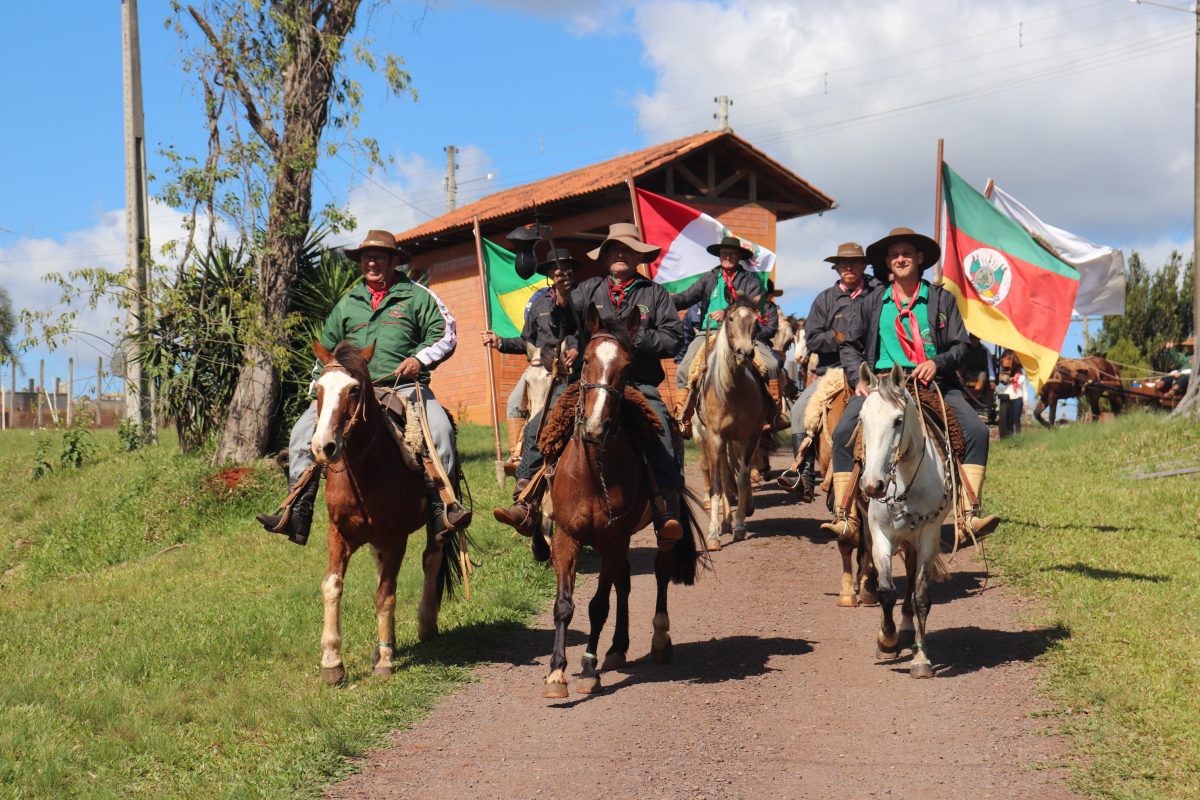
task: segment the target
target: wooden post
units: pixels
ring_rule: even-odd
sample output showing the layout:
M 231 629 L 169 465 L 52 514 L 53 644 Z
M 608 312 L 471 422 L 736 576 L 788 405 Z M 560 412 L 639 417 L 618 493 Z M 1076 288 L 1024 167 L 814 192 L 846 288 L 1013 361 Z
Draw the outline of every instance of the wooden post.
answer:
M 12 415 L 10 422 L 11 426 L 16 429 L 16 380 L 17 366 L 15 358 L 11 365 L 12 370 L 11 375 L 11 404 L 10 402 Z
M 503 488 L 505 484 L 504 464 L 501 453 L 501 444 L 497 403 L 493 348 L 485 348 L 490 404 L 494 433 L 495 455 L 495 474 L 498 485 Z M 491 330 L 490 299 L 478 217 L 474 217 L 473 226 L 484 316 L 485 329 Z
M 994 179 L 989 178 L 985 187 L 983 194 L 986 199 L 990 199 L 993 192 L 994 186 Z
M 934 228 L 934 239 L 941 247 L 942 208 L 943 202 L 942 187 L 944 139 L 939 138 L 937 148 L 936 181 L 935 219 Z M 934 278 L 932 282 L 935 285 L 941 285 L 942 273 L 942 266 L 940 258 L 938 263 L 934 268 Z
M 646 241 L 645 234 L 640 214 L 633 174 L 631 172 L 627 174 L 626 183 L 629 191 L 632 210 L 633 220 L 638 232 L 639 238 L 644 242 Z M 637 270 L 643 277 L 650 278 L 648 265 L 643 263 L 638 265 Z
M 101 424 L 102 412 L 102 407 L 101 403 L 102 395 L 102 378 L 103 374 L 102 367 L 102 357 L 98 357 L 97 362 L 96 393 L 96 423 L 98 428 Z
M 67 427 L 71 427 L 73 423 L 73 406 L 74 384 L 73 358 L 68 358 L 68 365 L 67 396 L 66 419 Z

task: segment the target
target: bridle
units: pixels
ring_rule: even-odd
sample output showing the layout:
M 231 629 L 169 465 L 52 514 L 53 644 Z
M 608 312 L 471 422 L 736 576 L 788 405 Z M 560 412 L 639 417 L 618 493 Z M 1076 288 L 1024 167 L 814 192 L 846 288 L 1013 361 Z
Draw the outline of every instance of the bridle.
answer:
M 360 420 L 365 420 L 366 412 L 366 400 L 364 395 L 365 391 L 374 391 L 373 385 L 369 384 L 364 385 L 361 381 L 358 385 L 360 392 L 358 400 L 348 422 L 340 433 L 344 444 L 348 441 L 351 433 Z M 331 361 L 322 368 L 321 377 L 332 370 L 338 370 L 355 377 L 346 367 L 335 361 Z M 377 429 L 369 444 L 362 452 L 366 452 L 370 450 L 378 436 L 379 430 Z M 339 472 L 344 471 L 345 466 L 338 470 L 332 465 L 326 465 L 327 470 Z M 347 455 L 343 449 L 343 460 L 348 461 Z
M 606 528 L 629 515 L 637 503 L 639 481 L 632 481 L 632 492 L 623 511 L 618 514 L 614 514 L 602 463 L 606 450 L 608 435 L 611 431 L 620 427 L 621 416 L 620 411 L 623 398 L 623 391 L 608 383 L 598 383 L 581 381 L 575 407 L 575 425 L 572 438 L 584 446 L 593 443 L 597 448 L 592 465 L 601 488 L 601 496 L 604 502 L 607 519 Z M 614 421 L 602 434 L 599 441 L 588 441 L 584 436 L 584 416 L 583 411 L 587 392 L 593 390 L 608 392 L 614 398 L 610 418 Z M 599 333 L 592 335 L 591 340 L 609 339 L 621 345 L 617 337 L 607 333 Z

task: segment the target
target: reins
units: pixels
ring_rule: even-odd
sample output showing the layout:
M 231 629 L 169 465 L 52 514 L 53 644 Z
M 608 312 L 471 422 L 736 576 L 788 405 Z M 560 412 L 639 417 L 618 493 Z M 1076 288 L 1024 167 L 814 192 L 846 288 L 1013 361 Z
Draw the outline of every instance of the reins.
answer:
M 605 479 L 602 461 L 605 454 L 608 436 L 613 429 L 621 429 L 621 403 L 623 399 L 623 392 L 610 384 L 580 381 L 575 407 L 575 420 L 572 438 L 578 440 L 585 449 L 588 444 L 595 444 L 599 449 L 593 464 L 595 473 L 601 488 L 601 496 L 604 502 L 607 519 L 606 527 L 611 527 L 614 523 L 630 514 L 638 497 L 637 481 L 633 481 L 633 491 L 623 512 L 614 514 L 608 487 Z M 599 442 L 588 442 L 582 435 L 584 424 L 583 411 L 586 393 L 591 390 L 598 390 L 608 392 L 615 397 L 611 418 L 615 423 L 603 432 Z M 619 343 L 616 336 L 604 333 L 597 333 L 590 338 L 595 339 L 610 339 Z

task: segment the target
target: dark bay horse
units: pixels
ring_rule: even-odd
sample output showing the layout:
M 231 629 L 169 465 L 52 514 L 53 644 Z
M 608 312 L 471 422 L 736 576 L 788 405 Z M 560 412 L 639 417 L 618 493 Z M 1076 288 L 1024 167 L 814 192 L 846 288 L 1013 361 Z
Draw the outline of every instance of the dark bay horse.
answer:
M 1057 400 L 1081 397 L 1086 398 L 1093 422 L 1100 417 L 1100 398 L 1107 395 L 1115 414 L 1122 410 L 1123 387 L 1117 367 L 1104 356 L 1089 356 L 1081 359 L 1059 359 L 1050 376 L 1041 387 L 1034 413 L 1036 420 L 1045 427 L 1053 427 L 1055 422 Z M 1043 418 L 1042 412 L 1049 407 L 1050 416 L 1049 421 Z
M 631 432 L 625 429 L 623 408 L 637 392 L 626 388 L 626 373 L 633 357 L 633 340 L 641 321 L 637 308 L 618 321 L 602 320 L 594 305 L 587 310 L 586 325 L 591 337 L 583 355 L 583 368 L 574 406 L 574 428 L 558 461 L 550 487 L 556 530 L 551 540 L 552 563 L 557 577 L 557 595 L 554 608 L 555 636 L 549 672 L 542 695 L 548 698 L 567 698 L 566 633 L 574 613 L 574 591 L 578 559 L 583 545 L 594 547 L 601 560 L 597 590 L 588 607 L 590 630 L 576 691 L 585 695 L 601 690 L 599 669 L 617 669 L 625 664 L 629 645 L 628 624 L 631 577 L 628 555 L 631 536 L 651 521 L 651 479 L 644 459 L 631 443 Z M 697 565 L 696 523 L 685 501 L 680 506 L 683 537 L 672 545 L 661 544 L 655 559 L 657 599 L 653 623 L 652 656 L 657 663 L 666 663 L 671 657 L 667 595 L 669 583 L 693 584 Z M 598 670 L 596 653 L 600 634 L 609 614 L 609 593 L 616 586 L 617 616 L 612 645 Z M 560 402 L 569 402 L 570 390 Z
M 341 341 L 331 353 L 316 341 L 313 348 L 324 369 L 316 382 L 318 419 L 311 449 L 319 465 L 324 465 L 327 477 L 325 494 L 329 517 L 328 566 L 322 589 L 324 620 L 322 637 L 321 678 L 333 685 L 346 680 L 341 653 L 340 603 L 347 566 L 352 554 L 365 544 L 371 548 L 379 574 L 375 602 L 378 631 L 373 670 L 376 676 L 391 675 L 395 645 L 395 610 L 397 577 L 410 534 L 427 520 L 422 468 L 412 449 L 393 437 L 382 405 L 378 402 L 367 365 L 374 352 L 374 344 L 361 351 L 350 341 Z M 459 536 L 442 541 L 427 524 L 427 543 L 423 554 L 424 586 L 417 612 L 419 639 L 426 640 L 437 634 L 437 619 L 443 594 L 449 595 L 458 565 Z

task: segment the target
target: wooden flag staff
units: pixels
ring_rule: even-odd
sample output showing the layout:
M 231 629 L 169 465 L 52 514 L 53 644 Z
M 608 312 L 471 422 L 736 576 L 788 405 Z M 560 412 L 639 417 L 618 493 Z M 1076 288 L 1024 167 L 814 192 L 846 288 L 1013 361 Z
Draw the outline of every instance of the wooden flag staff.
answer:
M 485 347 L 490 404 L 494 435 L 495 453 L 495 475 L 498 486 L 503 489 L 505 484 L 504 462 L 502 456 L 497 403 L 493 349 Z M 477 216 L 473 220 L 473 228 L 484 315 L 485 330 L 491 330 L 490 294 L 488 286 L 479 221 Z
M 941 240 L 943 197 L 943 161 L 944 139 L 939 137 L 937 147 L 935 216 L 934 227 L 934 238 L 940 248 L 943 244 Z M 942 264 L 940 258 L 934 269 L 933 285 L 941 286 L 942 281 Z

